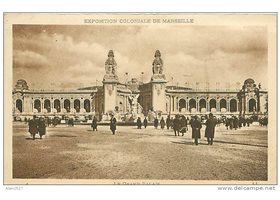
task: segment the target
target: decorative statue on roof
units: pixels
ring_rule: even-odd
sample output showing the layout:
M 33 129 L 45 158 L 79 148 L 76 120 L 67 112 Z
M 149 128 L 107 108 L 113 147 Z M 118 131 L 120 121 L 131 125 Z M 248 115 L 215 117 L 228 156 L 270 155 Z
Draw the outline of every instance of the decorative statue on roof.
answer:
M 116 75 L 117 69 L 117 64 L 114 58 L 114 54 L 113 50 L 110 50 L 108 53 L 108 57 L 105 63 L 105 68 L 106 74 L 111 74 Z
M 153 66 L 153 74 L 163 74 L 163 60 L 161 58 L 161 54 L 159 50 L 156 50 L 154 57 L 155 57 L 155 58 L 152 64 Z
M 117 81 L 118 83 L 117 68 L 117 64 L 114 58 L 114 54 L 113 50 L 110 50 L 108 53 L 108 57 L 105 63 L 105 71 L 106 73 L 103 78 L 103 81 L 110 82 L 115 82 Z

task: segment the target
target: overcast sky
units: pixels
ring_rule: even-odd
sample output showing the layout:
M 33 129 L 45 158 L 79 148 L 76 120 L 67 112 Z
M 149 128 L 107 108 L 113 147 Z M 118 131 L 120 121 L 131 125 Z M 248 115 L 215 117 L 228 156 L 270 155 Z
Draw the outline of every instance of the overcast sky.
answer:
M 115 54 L 115 59 L 118 65 L 118 76 L 123 83 L 126 79 L 124 74 L 128 71 L 128 79 L 135 77 L 141 80 L 141 72 L 144 72 L 143 78 L 144 82 L 148 82 L 152 75 L 152 66 L 155 50 L 160 49 L 164 63 L 164 72 L 170 85 L 173 76 L 173 83 L 183 85 L 187 82 L 192 83 L 200 82 L 200 88 L 206 82 L 210 82 L 210 87 L 216 87 L 216 82 L 220 82 L 221 88 L 230 83 L 233 88 L 237 82 L 243 83 L 246 78 L 253 78 L 257 84 L 261 82 L 263 87 L 267 87 L 267 30 L 263 27 L 196 26 L 178 26 L 174 25 L 162 26 L 101 26 L 71 26 L 67 25 L 55 26 L 48 25 L 44 26 L 14 25 L 13 32 L 13 79 L 15 84 L 18 79 L 25 79 L 31 89 L 71 89 L 95 85 L 97 79 L 100 84 L 105 73 L 105 63 L 108 51 L 112 49 Z

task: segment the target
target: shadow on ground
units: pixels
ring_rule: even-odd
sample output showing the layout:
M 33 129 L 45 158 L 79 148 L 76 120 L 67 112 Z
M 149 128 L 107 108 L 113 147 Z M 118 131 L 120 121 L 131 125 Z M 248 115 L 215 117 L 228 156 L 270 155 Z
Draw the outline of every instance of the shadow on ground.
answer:
M 215 140 L 214 143 L 230 144 L 240 145 L 251 146 L 259 147 L 263 147 L 267 148 L 268 147 L 267 145 L 253 144 L 242 143 L 236 142 L 229 142 L 225 141 Z M 179 144 L 190 145 L 194 145 L 194 143 L 192 142 L 176 142 L 172 141 L 172 143 Z M 199 145 L 207 145 L 209 144 L 203 143 L 199 143 Z

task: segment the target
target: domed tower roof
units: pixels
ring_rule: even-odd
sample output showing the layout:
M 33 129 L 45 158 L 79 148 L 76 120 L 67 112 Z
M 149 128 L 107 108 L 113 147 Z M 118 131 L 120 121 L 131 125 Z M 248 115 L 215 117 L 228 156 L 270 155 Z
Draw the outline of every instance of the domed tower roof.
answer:
M 19 79 L 16 84 L 15 87 L 15 89 L 26 90 L 28 90 L 28 86 L 26 81 L 23 79 Z
M 244 81 L 244 86 L 242 86 L 248 90 L 246 91 L 250 91 L 248 92 L 253 91 L 254 91 L 256 87 L 255 81 L 253 79 L 249 78 Z
M 254 84 L 256 82 L 251 78 L 249 78 L 245 80 L 244 82 L 245 86 L 247 84 Z

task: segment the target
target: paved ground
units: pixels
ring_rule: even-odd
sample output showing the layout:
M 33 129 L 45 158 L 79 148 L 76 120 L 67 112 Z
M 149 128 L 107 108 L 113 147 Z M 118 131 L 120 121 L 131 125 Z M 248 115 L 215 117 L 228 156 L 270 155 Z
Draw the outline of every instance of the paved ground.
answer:
M 174 137 L 172 130 L 156 130 L 152 127 L 140 130 L 133 127 L 118 127 L 117 135 L 111 135 L 108 127 L 104 126 L 99 126 L 98 132 L 92 132 L 89 126 L 82 126 L 68 127 L 65 125 L 60 125 L 55 128 L 47 128 L 47 133 L 46 138 L 33 140 L 27 132 L 27 126 L 22 123 L 14 123 L 13 128 L 14 132 L 13 137 L 13 178 L 37 178 L 96 179 L 149 179 L 190 180 L 267 180 L 267 128 L 257 126 L 245 127 L 239 130 L 227 131 L 224 126 L 217 127 L 215 140 L 213 146 L 208 146 L 203 136 L 198 146 L 193 145 L 190 132 L 189 130 L 184 137 Z M 204 137 L 204 126 L 202 132 Z

